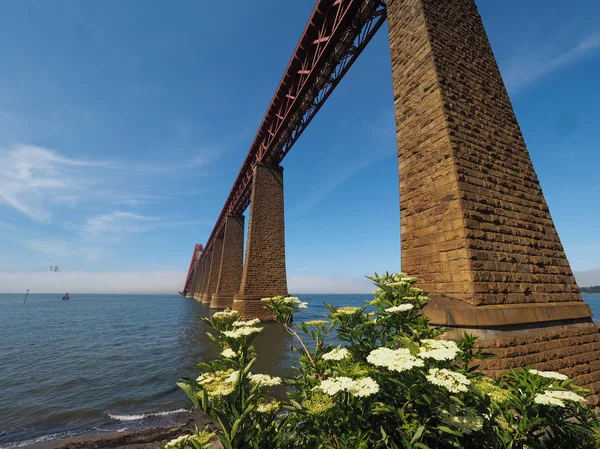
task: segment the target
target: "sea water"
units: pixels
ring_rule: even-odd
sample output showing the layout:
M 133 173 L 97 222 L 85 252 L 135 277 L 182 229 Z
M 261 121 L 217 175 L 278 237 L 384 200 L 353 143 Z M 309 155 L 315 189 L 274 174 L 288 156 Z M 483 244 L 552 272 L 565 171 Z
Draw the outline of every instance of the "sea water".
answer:
M 132 430 L 182 422 L 191 403 L 175 384 L 179 378 L 197 376 L 194 363 L 214 358 L 215 348 L 206 336 L 207 327 L 198 320 L 198 316 L 207 316 L 210 312 L 206 304 L 174 295 L 71 295 L 70 301 L 62 301 L 62 295 L 30 294 L 25 304 L 23 295 L 0 295 L 0 449 L 34 446 L 55 440 L 84 435 Z M 289 375 L 295 358 L 290 348 L 291 339 L 279 325 L 267 323 L 255 341 L 259 359 L 252 371 L 274 375 Z M 327 312 L 323 300 L 338 306 L 361 305 L 373 295 L 300 295 L 301 300 L 309 302 L 309 308 L 296 315 L 296 322 L 320 318 Z M 584 299 L 591 305 L 596 320 L 600 320 L 600 295 L 584 295 Z
M 27 447 L 54 440 L 90 434 L 140 429 L 146 427 L 179 423 L 186 419 L 185 412 L 192 404 L 176 384 L 180 377 L 196 377 L 198 373 L 193 364 L 216 357 L 215 347 L 206 336 L 207 326 L 197 318 L 211 314 L 207 305 L 175 295 L 97 295 L 71 294 L 69 301 L 63 301 L 61 294 L 50 295 L 30 294 L 24 304 L 24 295 L 1 294 L 0 299 L 0 448 Z M 255 342 L 259 357 L 252 371 L 274 375 L 288 375 L 295 355 L 290 349 L 291 339 L 279 324 L 267 323 Z M 299 321 L 321 318 L 326 311 L 321 301 L 327 301 L 339 305 L 361 305 L 373 295 L 299 295 L 311 305 L 296 316 Z

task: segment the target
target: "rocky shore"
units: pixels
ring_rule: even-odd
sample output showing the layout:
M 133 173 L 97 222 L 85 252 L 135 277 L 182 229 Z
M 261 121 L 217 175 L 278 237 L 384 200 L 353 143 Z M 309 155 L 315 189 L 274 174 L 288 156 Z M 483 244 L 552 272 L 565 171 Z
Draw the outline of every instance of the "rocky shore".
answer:
M 51 445 L 38 446 L 31 449 L 155 449 L 165 444 L 171 440 L 183 434 L 192 432 L 196 426 L 201 429 L 211 425 L 210 421 L 199 412 L 190 413 L 190 418 L 182 425 L 166 428 L 152 428 L 134 432 L 115 433 L 108 436 L 104 435 L 96 437 L 91 436 L 56 442 Z M 216 445 L 215 448 L 220 447 Z

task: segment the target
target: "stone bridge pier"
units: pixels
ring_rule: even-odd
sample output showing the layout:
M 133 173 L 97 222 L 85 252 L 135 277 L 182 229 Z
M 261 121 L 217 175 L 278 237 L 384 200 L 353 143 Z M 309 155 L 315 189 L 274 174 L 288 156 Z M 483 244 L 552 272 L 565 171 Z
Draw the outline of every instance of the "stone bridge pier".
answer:
M 453 328 L 449 336 L 458 336 L 465 330 L 478 335 L 482 346 L 498 355 L 481 363 L 481 370 L 494 377 L 512 367 L 534 366 L 538 368 L 560 371 L 575 379 L 575 383 L 598 392 L 600 388 L 600 335 L 592 322 L 590 308 L 582 299 L 551 217 L 474 0 L 387 0 L 387 8 L 397 134 L 401 210 L 402 270 L 421 279 L 420 286 L 433 298 L 426 311 L 432 323 Z
M 243 317 L 267 320 L 271 318 L 260 301 L 261 298 L 288 294 L 286 273 L 285 254 L 284 211 L 283 167 L 279 166 L 272 167 L 259 162 L 254 168 L 254 172 L 245 258 L 239 291 L 234 297 L 233 304 L 233 309 L 239 311 Z
M 233 296 L 239 293 L 243 269 L 244 219 L 244 215 L 229 215 L 226 219 L 224 234 L 222 255 L 218 280 L 215 292 L 212 296 L 210 304 L 210 308 L 221 309 L 233 307 Z

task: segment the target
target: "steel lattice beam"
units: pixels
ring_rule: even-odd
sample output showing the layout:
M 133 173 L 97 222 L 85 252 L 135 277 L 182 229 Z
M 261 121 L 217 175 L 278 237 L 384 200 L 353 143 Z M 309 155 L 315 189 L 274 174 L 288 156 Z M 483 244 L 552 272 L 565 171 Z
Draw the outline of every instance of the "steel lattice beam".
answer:
M 260 126 L 206 245 L 206 249 L 210 248 L 215 237 L 222 235 L 227 214 L 241 214 L 249 206 L 254 167 L 258 161 L 273 164 L 280 163 L 377 31 L 386 19 L 385 4 L 383 0 L 318 0 Z

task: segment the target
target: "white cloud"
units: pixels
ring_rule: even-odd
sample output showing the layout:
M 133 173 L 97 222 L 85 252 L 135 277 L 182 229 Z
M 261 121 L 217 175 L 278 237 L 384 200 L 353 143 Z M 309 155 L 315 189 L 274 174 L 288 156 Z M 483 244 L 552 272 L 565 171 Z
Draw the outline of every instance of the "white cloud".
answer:
M 193 220 L 173 220 L 169 221 L 158 217 L 147 216 L 131 212 L 117 210 L 111 212 L 90 217 L 86 221 L 81 230 L 82 237 L 87 241 L 98 241 L 104 243 L 114 243 L 119 242 L 128 235 L 134 234 L 138 234 L 162 228 L 175 228 L 185 226 L 197 226 L 203 224 L 203 221 Z
M 103 214 L 88 218 L 85 223 L 82 230 L 83 235 L 93 239 L 99 238 L 104 240 L 117 241 L 126 234 L 140 233 L 148 230 L 148 226 L 156 223 L 158 219 L 130 212 L 120 211 L 114 211 L 109 213 Z
M 67 292 L 74 294 L 81 293 L 123 293 L 127 294 L 168 293 L 174 294 L 181 290 L 185 281 L 186 272 L 180 271 L 157 270 L 159 271 L 135 272 L 59 272 L 23 273 L 0 273 L 0 288 L 3 293 L 18 293 L 30 288 L 30 293 L 52 293 L 63 294 Z
M 23 246 L 40 254 L 51 256 L 53 261 L 64 260 L 71 258 L 85 257 L 87 261 L 93 261 L 98 259 L 98 254 L 102 251 L 98 248 L 76 242 L 72 242 L 51 238 L 46 238 L 44 239 L 32 239 L 21 242 Z
M 180 178 L 185 174 L 199 176 L 198 168 L 215 160 L 221 154 L 215 150 L 205 150 L 191 151 L 183 160 L 170 163 L 157 163 L 142 164 L 108 161 L 97 161 L 64 157 L 58 153 L 46 148 L 28 145 L 19 145 L 9 148 L 0 148 L 0 202 L 17 210 L 32 220 L 39 222 L 49 222 L 57 206 L 65 206 L 73 208 L 85 201 L 86 204 L 93 203 L 101 207 L 113 204 L 136 206 L 153 202 L 165 201 L 188 194 L 177 191 L 173 193 L 165 192 L 162 184 L 160 194 L 148 193 L 148 184 L 152 185 L 157 173 L 172 173 Z M 129 174 L 124 182 L 123 174 L 124 169 Z M 143 188 L 144 192 L 135 192 Z
M 45 148 L 23 145 L 7 149 L 0 148 L 0 202 L 14 208 L 33 220 L 38 221 L 48 221 L 51 217 L 51 211 L 48 205 L 54 202 L 67 202 L 73 204 L 82 194 L 89 182 L 85 176 L 83 168 L 90 167 L 110 167 L 111 163 L 67 158 Z
M 575 45 L 561 53 L 556 53 L 549 55 L 547 51 L 540 51 L 537 53 L 520 56 L 507 63 L 502 71 L 504 80 L 508 90 L 511 92 L 515 92 L 533 83 L 544 76 L 568 66 L 581 60 L 600 50 L 600 34 L 593 34 L 583 39 Z

